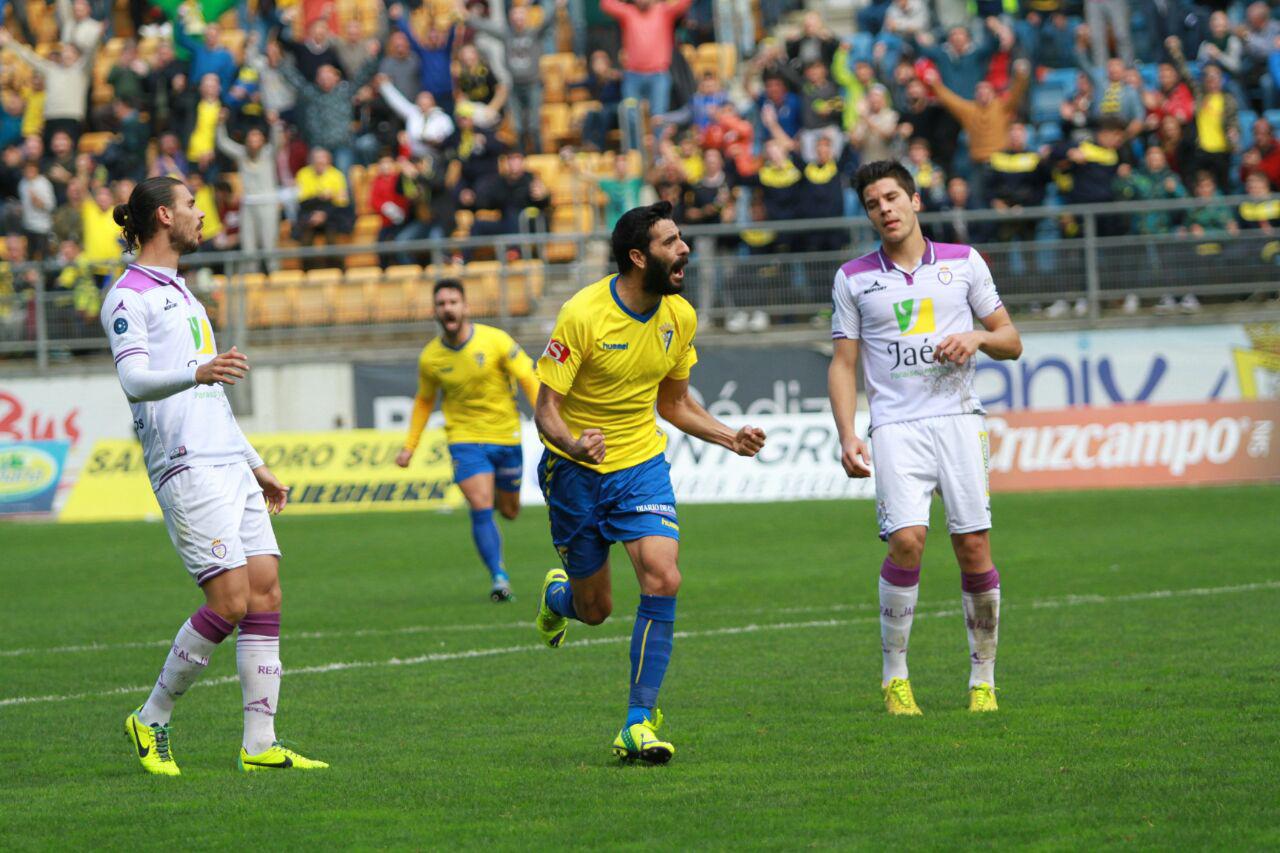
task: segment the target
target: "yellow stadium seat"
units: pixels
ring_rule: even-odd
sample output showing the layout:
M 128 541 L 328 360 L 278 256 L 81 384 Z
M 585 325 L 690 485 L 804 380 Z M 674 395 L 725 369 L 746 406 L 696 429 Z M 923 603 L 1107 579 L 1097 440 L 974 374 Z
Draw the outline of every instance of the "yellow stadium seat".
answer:
M 341 284 L 335 287 L 333 293 L 333 323 L 338 324 L 361 324 L 368 321 L 374 291 L 382 281 L 382 270 L 376 267 L 366 267 L 349 270 Z
M 364 166 L 357 164 L 351 167 L 348 175 L 350 195 L 358 216 L 370 213 L 369 198 L 372 181 L 372 176 Z
M 571 122 L 571 113 L 569 105 L 564 103 L 547 103 L 542 106 L 541 119 L 542 138 L 544 151 L 551 152 L 557 151 L 560 146 L 575 136 L 575 132 Z
M 279 276 L 283 273 L 298 271 L 281 271 L 273 274 L 270 279 L 260 274 L 245 275 L 245 293 L 248 303 L 248 324 L 251 329 L 266 328 L 288 325 L 292 320 L 293 313 L 292 304 L 294 281 Z
M 78 151 L 82 153 L 89 153 L 96 156 L 101 154 L 112 140 L 113 134 L 109 132 L 96 132 L 92 133 L 85 133 L 80 136 L 78 143 Z
M 463 265 L 460 277 L 464 284 L 469 311 L 472 315 L 480 317 L 490 317 L 497 316 L 499 303 L 498 291 L 502 264 L 497 261 L 473 261 Z
M 584 204 L 557 205 L 553 210 L 550 230 L 554 233 L 587 233 L 591 231 L 593 221 L 592 206 Z M 549 243 L 545 246 L 545 259 L 551 262 L 567 262 L 575 260 L 577 256 L 577 244 L 573 242 Z
M 558 104 L 566 101 L 568 89 L 574 71 L 576 56 L 571 53 L 556 53 L 554 54 L 544 54 L 540 59 L 539 67 L 541 79 L 543 83 L 544 104 Z
M 534 259 L 514 261 L 508 265 L 504 283 L 507 289 L 507 305 L 509 313 L 514 316 L 524 316 L 530 312 L 532 303 L 540 297 L 543 289 L 545 274 L 543 261 Z
M 373 319 L 379 322 L 394 322 L 414 319 L 419 293 L 422 289 L 423 271 L 419 265 L 396 265 L 388 268 L 381 283 L 374 290 L 372 303 Z
M 305 275 L 304 281 L 296 285 L 294 305 L 295 318 L 298 325 L 326 325 L 331 322 L 334 293 L 339 284 L 343 281 L 343 270 L 328 268 L 310 270 Z

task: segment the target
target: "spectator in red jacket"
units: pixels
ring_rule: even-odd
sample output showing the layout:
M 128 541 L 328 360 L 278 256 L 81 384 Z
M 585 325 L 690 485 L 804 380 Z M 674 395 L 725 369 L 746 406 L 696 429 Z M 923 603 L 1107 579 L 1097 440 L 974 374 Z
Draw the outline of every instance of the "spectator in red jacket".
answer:
M 1143 100 L 1147 113 L 1144 125 L 1148 131 L 1156 131 L 1165 115 L 1171 115 L 1182 124 L 1186 124 L 1194 118 L 1195 108 L 1194 98 L 1189 88 L 1181 79 L 1172 63 L 1163 62 L 1158 65 L 1157 80 L 1157 88 L 1143 91 Z
M 625 55 L 622 94 L 624 99 L 648 100 L 650 116 L 659 116 L 668 112 L 670 102 L 671 76 L 670 70 L 675 43 L 674 32 L 676 24 L 692 5 L 693 0 L 635 0 L 634 5 L 620 0 L 601 0 L 600 9 L 618 21 L 621 31 L 623 51 Z
M 384 154 L 378 161 L 376 174 L 371 184 L 369 204 L 371 210 L 379 214 L 381 227 L 378 236 L 379 243 L 393 240 L 406 222 L 411 212 L 411 205 L 402 188 L 402 177 L 396 162 L 389 154 Z
M 1276 139 L 1274 130 L 1265 118 L 1259 117 L 1253 123 L 1253 145 L 1243 153 L 1241 164 L 1241 181 L 1246 180 L 1250 174 L 1257 172 L 1265 175 L 1273 192 L 1280 187 L 1280 144 Z

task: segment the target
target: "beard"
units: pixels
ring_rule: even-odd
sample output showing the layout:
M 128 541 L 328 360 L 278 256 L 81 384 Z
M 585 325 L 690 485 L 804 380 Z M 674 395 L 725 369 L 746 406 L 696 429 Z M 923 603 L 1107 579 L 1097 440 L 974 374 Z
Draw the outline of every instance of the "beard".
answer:
M 198 229 L 187 235 L 179 235 L 175 232 L 171 232 L 170 242 L 173 247 L 180 255 L 190 254 L 198 250 L 200 244 L 198 239 L 199 231 Z
M 687 257 L 667 265 L 651 255 L 646 255 L 646 264 L 643 283 L 643 288 L 646 293 L 661 296 L 678 294 L 682 292 L 684 288 L 683 281 L 675 282 L 671 280 L 672 273 L 683 269 L 688 263 Z

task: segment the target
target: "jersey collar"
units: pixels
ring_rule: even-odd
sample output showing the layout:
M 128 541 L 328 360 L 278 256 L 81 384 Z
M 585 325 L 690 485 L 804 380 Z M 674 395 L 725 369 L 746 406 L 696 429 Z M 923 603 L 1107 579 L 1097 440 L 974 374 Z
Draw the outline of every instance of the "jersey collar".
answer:
M 906 281 L 909 285 L 914 283 L 914 276 L 923 266 L 934 264 L 936 260 L 936 251 L 934 242 L 925 237 L 925 251 L 919 266 L 910 272 L 901 269 L 890 259 L 884 249 L 882 243 L 876 254 L 883 272 L 900 271 L 904 276 Z
M 637 314 L 628 308 L 619 296 L 616 288 L 616 284 L 619 276 L 615 274 L 611 279 L 609 284 L 610 292 L 617 306 L 628 316 L 640 323 L 646 323 L 654 316 L 661 304 L 661 299 L 648 311 L 643 314 Z
M 127 269 L 132 270 L 148 277 L 162 285 L 176 287 L 184 297 L 187 303 L 191 303 L 191 298 L 177 278 L 171 278 L 159 272 L 158 270 L 134 263 L 127 264 Z
M 462 350 L 473 339 L 476 332 L 476 324 L 471 322 L 471 331 L 469 335 L 456 346 L 451 346 L 445 339 L 443 335 L 440 336 L 440 343 L 447 349 L 457 352 Z

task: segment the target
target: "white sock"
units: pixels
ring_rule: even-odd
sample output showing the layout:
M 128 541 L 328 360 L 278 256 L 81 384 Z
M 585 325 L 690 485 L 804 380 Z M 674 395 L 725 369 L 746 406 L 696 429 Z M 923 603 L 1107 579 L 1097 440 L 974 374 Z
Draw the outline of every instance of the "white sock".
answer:
M 909 638 L 920 585 L 898 586 L 882 577 L 879 581 L 879 592 L 883 663 L 882 685 L 894 678 L 908 679 L 907 655 Z
M 138 715 L 144 724 L 167 724 L 170 720 L 175 703 L 204 672 L 216 647 L 233 627 L 206 607 L 202 607 L 181 626 L 151 693 Z
M 966 627 L 970 652 L 971 668 L 969 686 L 973 687 L 982 682 L 995 686 L 994 672 L 998 640 L 999 613 L 1001 596 L 997 573 L 994 586 L 979 592 L 963 591 L 962 596 Z
M 250 755 L 257 755 L 269 748 L 276 740 L 274 722 L 280 689 L 282 672 L 279 650 L 279 613 L 249 613 L 241 623 L 236 645 L 237 668 L 242 688 L 244 720 L 243 748 Z

